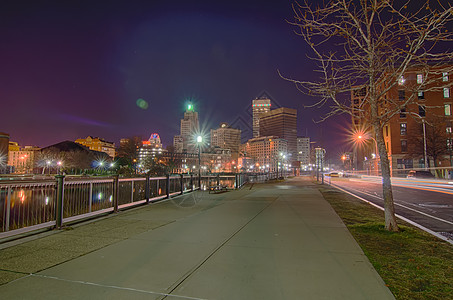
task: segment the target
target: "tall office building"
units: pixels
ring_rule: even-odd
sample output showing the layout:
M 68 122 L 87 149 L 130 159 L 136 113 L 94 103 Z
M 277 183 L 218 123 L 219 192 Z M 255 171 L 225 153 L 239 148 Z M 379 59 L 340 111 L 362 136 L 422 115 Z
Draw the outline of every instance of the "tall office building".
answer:
M 265 136 L 277 136 L 280 138 L 287 140 L 287 144 L 288 158 L 290 162 L 297 160 L 297 109 L 285 108 L 283 107 L 261 114 L 259 123 L 260 125 L 260 135 Z
M 199 131 L 199 127 L 198 112 L 194 111 L 194 107 L 193 104 L 188 104 L 182 120 L 181 118 L 180 129 L 180 137 L 182 138 L 183 144 L 182 148 L 182 152 L 196 153 L 196 147 L 194 138 L 195 134 Z M 180 145 L 175 144 L 175 149 L 181 149 Z M 173 142 L 181 140 L 175 137 Z
M 308 137 L 297 137 L 297 161 L 299 161 L 302 167 L 303 166 L 307 166 L 310 162 L 310 138 Z
M 260 116 L 264 113 L 269 112 L 271 108 L 271 100 L 266 97 L 262 97 L 264 98 L 259 98 L 252 101 L 253 124 L 253 138 L 260 137 L 258 136 L 264 135 L 260 133 Z
M 241 130 L 232 128 L 226 123 L 221 123 L 218 129 L 211 129 L 211 146 L 218 147 L 222 149 L 230 149 L 232 159 L 237 161 L 241 139 Z

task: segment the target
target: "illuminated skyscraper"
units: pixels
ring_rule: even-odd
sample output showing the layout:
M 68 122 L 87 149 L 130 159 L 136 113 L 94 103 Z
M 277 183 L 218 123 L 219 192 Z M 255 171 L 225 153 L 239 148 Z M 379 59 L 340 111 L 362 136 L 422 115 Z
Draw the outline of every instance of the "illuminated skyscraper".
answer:
M 260 130 L 260 116 L 264 113 L 269 112 L 271 108 L 271 100 L 266 97 L 265 97 L 257 99 L 253 100 L 252 101 L 253 124 L 253 138 L 259 137 L 261 135 Z
M 180 138 L 174 138 L 174 145 L 177 150 L 181 149 L 181 146 L 179 144 L 175 144 L 175 142 L 179 142 L 182 137 L 183 144 L 182 148 L 182 152 L 196 153 L 196 147 L 194 139 L 195 134 L 199 131 L 199 126 L 198 113 L 194 109 L 193 104 L 189 103 L 184 114 L 184 118 L 181 119 L 180 128 Z
M 261 114 L 260 119 L 260 135 L 265 136 L 276 136 L 287 141 L 288 160 L 291 162 L 297 159 L 297 109 L 285 108 L 283 107 Z

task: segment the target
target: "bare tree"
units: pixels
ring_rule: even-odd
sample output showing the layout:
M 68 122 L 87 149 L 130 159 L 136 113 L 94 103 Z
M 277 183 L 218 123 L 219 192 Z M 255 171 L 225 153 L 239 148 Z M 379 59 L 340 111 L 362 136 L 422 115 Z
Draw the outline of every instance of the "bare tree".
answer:
M 425 123 L 425 133 L 423 130 L 423 124 L 417 124 L 417 126 L 408 131 L 408 152 L 419 157 L 424 157 L 425 151 L 425 141 L 426 143 L 426 156 L 432 158 L 435 167 L 437 167 L 440 159 L 444 156 L 448 155 L 449 151 L 447 143 L 449 136 L 445 129 L 446 125 L 444 118 L 437 116 L 431 116 L 426 118 Z M 425 162 L 425 166 L 429 166 L 429 162 Z
M 451 64 L 446 66 L 445 62 L 452 62 L 453 54 L 447 51 L 437 51 L 440 43 L 452 41 L 452 34 L 445 28 L 452 24 L 452 4 L 442 5 L 437 1 L 432 7 L 427 3 L 417 3 L 387 0 L 336 0 L 327 2 L 321 7 L 314 7 L 306 2 L 302 4 L 296 3 L 292 6 L 296 17 L 289 23 L 294 25 L 296 33 L 304 39 L 314 53 L 310 59 L 316 63 L 319 76 L 316 80 L 295 80 L 279 74 L 285 79 L 293 82 L 300 91 L 320 98 L 313 106 L 329 105 L 330 111 L 321 120 L 340 113 L 358 114 L 373 130 L 376 139 L 381 160 L 385 216 L 385 229 L 398 232 L 398 226 L 396 221 L 390 177 L 390 168 L 387 151 L 384 141 L 383 130 L 386 123 L 409 104 L 417 101 L 416 93 L 411 94 L 402 101 L 388 96 L 397 86 L 405 74 L 415 67 L 424 73 L 424 81 L 408 88 L 414 91 L 430 91 L 439 88 L 442 72 L 452 72 Z M 349 101 L 351 93 L 361 90 L 365 91 L 363 101 L 356 111 L 351 109 Z
M 121 144 L 118 150 L 118 156 L 120 160 L 120 165 L 124 166 L 125 164 L 128 168 L 132 169 L 134 165 L 137 162 L 138 158 L 138 150 L 142 145 L 142 138 L 137 136 L 133 136 L 135 137 L 128 138 L 125 142 Z

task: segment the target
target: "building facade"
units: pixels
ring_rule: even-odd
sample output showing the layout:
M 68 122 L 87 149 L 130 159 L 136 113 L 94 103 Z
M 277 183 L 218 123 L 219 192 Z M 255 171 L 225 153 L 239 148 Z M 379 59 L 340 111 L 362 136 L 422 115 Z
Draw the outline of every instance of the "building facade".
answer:
M 245 150 L 246 156 L 252 159 L 254 165 L 248 166 L 248 171 L 257 171 L 262 170 L 262 172 L 277 172 L 278 168 L 280 171 L 284 164 L 289 164 L 286 155 L 288 151 L 287 147 L 288 145 L 287 141 L 277 136 L 265 136 L 261 137 L 255 138 L 249 140 L 245 145 Z
M 266 97 L 262 97 L 264 98 L 259 98 L 252 101 L 253 127 L 253 138 L 259 137 L 261 135 L 260 130 L 260 118 L 262 114 L 270 111 L 271 109 L 271 100 Z
M 8 165 L 13 167 L 13 173 L 20 174 L 29 174 L 33 173 L 33 170 L 35 166 L 35 157 L 37 152 L 40 148 L 32 146 L 21 147 L 15 142 L 9 142 L 9 146 Z
M 142 141 L 142 145 L 139 147 L 138 152 L 138 165 L 141 166 L 145 167 L 149 160 L 155 159 L 156 157 L 167 151 L 164 149 L 162 149 L 162 145 L 161 140 L 159 134 L 155 133 L 153 133 L 147 141 Z
M 310 163 L 310 138 L 308 137 L 297 137 L 297 161 L 299 161 L 301 165 L 301 167 L 307 167 Z
M 297 160 L 297 109 L 285 108 L 283 107 L 261 114 L 260 119 L 260 133 L 264 136 L 276 136 L 287 141 L 287 156 L 289 161 L 293 161 Z
M 392 175 L 404 175 L 410 169 L 433 167 L 438 167 L 438 176 L 445 177 L 452 164 L 452 126 L 453 120 L 452 109 L 453 101 L 451 93 L 452 85 L 451 74 L 434 70 L 420 70 L 414 67 L 410 69 L 398 80 L 398 84 L 384 95 L 385 101 L 379 108 L 379 114 L 386 113 L 396 105 L 402 106 L 399 113 L 394 114 L 390 120 L 386 123 L 383 129 L 384 139 L 389 158 Z M 374 134 L 365 145 L 358 149 L 363 149 L 363 158 L 358 155 L 353 156 L 358 160 L 364 160 L 364 167 L 371 171 L 378 170 L 379 158 L 376 152 L 377 145 Z M 366 92 L 358 91 L 350 97 L 353 111 L 353 128 L 363 128 L 360 119 L 359 108 L 366 111 L 363 102 Z M 430 83 L 424 86 L 425 81 Z
M 231 156 L 233 160 L 237 161 L 239 154 L 239 150 L 241 142 L 241 130 L 232 128 L 226 123 L 221 123 L 218 129 L 211 129 L 211 147 L 218 147 L 222 149 L 230 149 Z
M 91 150 L 107 153 L 111 158 L 115 158 L 115 144 L 111 142 L 106 141 L 103 139 L 98 137 L 94 137 L 88 136 L 88 137 L 84 139 L 80 138 L 75 141 L 77 143 L 89 148 Z

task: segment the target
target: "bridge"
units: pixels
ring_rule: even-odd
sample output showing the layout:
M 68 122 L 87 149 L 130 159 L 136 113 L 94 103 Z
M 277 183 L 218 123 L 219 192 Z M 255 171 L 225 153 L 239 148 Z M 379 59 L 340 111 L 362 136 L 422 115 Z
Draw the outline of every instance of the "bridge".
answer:
M 0 254 L 0 293 L 4 299 L 238 299 L 395 299 L 337 215 L 312 182 L 300 176 L 284 181 L 248 184 L 239 189 L 210 194 L 206 191 L 192 192 L 105 216 L 89 221 L 2 244 Z

